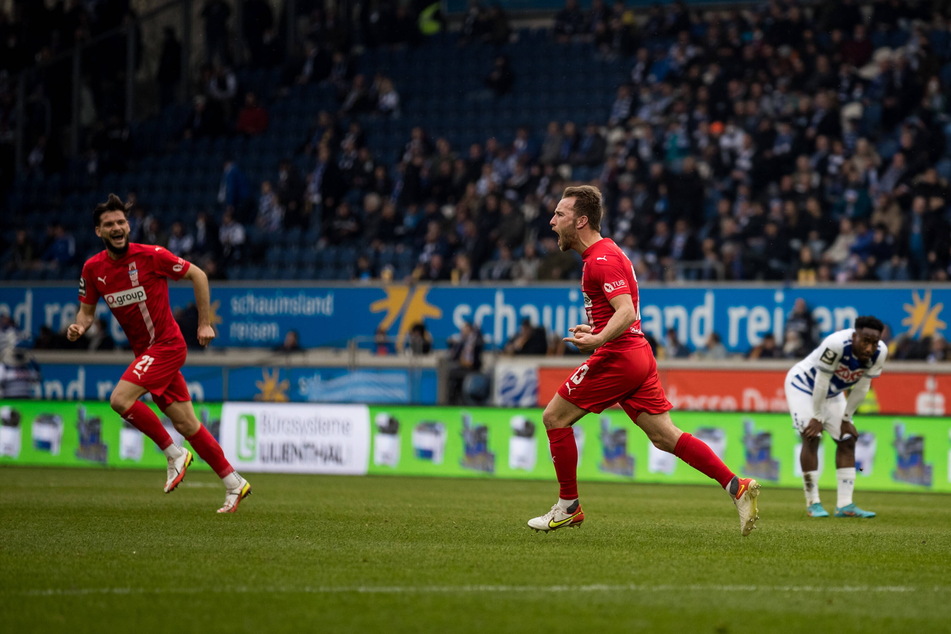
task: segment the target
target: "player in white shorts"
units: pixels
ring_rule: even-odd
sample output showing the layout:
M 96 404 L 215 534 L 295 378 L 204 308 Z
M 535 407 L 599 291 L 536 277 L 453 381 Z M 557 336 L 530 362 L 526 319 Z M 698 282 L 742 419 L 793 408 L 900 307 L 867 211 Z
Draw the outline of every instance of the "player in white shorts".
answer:
M 858 433 L 852 421 L 852 416 L 867 394 L 871 380 L 881 374 L 887 355 L 887 346 L 881 339 L 885 324 L 875 317 L 863 316 L 855 320 L 854 328 L 838 331 L 828 336 L 804 359 L 791 368 L 785 379 L 785 392 L 794 427 L 802 437 L 801 463 L 808 516 L 828 518 L 829 514 L 821 505 L 818 488 L 818 448 L 821 435 L 824 429 L 837 444 L 836 455 L 837 493 L 836 517 L 872 518 L 876 514 L 857 507 L 852 500 L 855 477 L 855 449 Z M 850 390 L 846 399 L 845 390 Z

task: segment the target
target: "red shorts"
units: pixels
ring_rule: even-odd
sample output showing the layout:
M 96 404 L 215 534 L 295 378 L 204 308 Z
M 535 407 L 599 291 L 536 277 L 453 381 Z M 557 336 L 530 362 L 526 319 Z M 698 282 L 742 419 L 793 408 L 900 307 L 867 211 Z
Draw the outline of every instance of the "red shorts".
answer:
M 667 399 L 659 378 L 655 359 L 649 345 L 621 352 L 597 350 L 564 381 L 557 392 L 561 397 L 586 411 L 598 413 L 618 402 L 634 421 L 641 412 L 656 414 L 671 410 L 673 406 Z
M 121 379 L 147 389 L 161 410 L 176 402 L 189 402 L 191 398 L 184 378 L 180 371 L 187 357 L 187 348 L 183 346 L 170 346 L 154 345 L 136 358 L 123 373 Z

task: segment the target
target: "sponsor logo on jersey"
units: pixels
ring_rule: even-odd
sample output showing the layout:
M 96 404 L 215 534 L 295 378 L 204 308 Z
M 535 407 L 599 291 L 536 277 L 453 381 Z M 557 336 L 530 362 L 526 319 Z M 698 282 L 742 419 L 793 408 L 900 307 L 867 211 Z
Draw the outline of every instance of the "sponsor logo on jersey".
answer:
M 97 277 L 97 280 L 104 284 L 106 283 L 107 276 L 103 276 L 101 277 Z
M 864 375 L 865 371 L 864 369 L 853 370 L 847 366 L 841 364 L 834 373 L 836 377 L 847 383 L 855 383 Z
M 79 281 L 79 296 L 85 298 L 86 296 L 86 283 L 85 278 L 81 277 Z
M 583 301 L 585 308 L 589 308 L 593 306 L 593 302 L 587 294 L 583 292 Z
M 182 271 L 184 267 L 185 262 L 183 258 L 179 257 L 177 262 L 174 266 L 173 264 L 172 270 L 177 273 Z
M 607 257 L 606 255 L 604 256 L 599 256 L 595 259 L 597 260 L 600 261 L 607 261 Z
M 139 286 L 138 270 L 135 262 L 134 261 L 129 264 L 129 275 L 132 286 Z
M 112 308 L 121 307 L 146 301 L 147 297 L 145 289 L 139 285 L 134 288 L 105 295 L 104 298 L 107 304 Z
M 834 362 L 836 358 L 836 354 L 833 350 L 829 348 L 825 348 L 820 358 L 820 361 L 826 364 L 830 364 Z
M 613 282 L 606 282 L 604 285 L 604 289 L 606 293 L 610 293 L 623 288 L 627 286 L 626 280 L 621 279 Z

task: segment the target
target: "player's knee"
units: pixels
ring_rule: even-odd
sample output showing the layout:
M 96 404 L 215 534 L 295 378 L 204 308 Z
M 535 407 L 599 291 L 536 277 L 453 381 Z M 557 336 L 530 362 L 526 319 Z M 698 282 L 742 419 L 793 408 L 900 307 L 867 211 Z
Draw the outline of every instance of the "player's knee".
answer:
M 123 395 L 113 392 L 110 397 L 110 405 L 112 409 L 121 415 L 125 414 L 130 409 L 134 403 L 134 400 L 131 400 Z

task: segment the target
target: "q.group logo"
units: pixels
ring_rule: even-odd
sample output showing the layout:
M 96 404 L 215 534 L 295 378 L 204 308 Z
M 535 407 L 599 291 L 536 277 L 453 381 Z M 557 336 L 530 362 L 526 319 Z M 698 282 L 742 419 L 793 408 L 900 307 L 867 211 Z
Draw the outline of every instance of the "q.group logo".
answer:
M 253 461 L 256 456 L 257 445 L 256 432 L 256 417 L 252 414 L 240 414 L 237 419 L 237 455 L 240 460 L 245 461 Z

